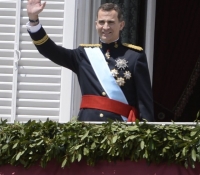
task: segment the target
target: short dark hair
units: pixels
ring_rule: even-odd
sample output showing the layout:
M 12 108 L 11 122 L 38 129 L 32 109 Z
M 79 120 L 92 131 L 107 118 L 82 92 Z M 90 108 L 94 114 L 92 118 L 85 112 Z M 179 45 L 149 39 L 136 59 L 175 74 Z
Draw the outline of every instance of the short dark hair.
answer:
M 98 8 L 97 13 L 97 17 L 98 19 L 98 14 L 100 10 L 104 11 L 108 11 L 115 10 L 118 14 L 118 19 L 119 21 L 123 21 L 123 14 L 121 9 L 119 5 L 112 3 L 105 3 L 103 4 Z

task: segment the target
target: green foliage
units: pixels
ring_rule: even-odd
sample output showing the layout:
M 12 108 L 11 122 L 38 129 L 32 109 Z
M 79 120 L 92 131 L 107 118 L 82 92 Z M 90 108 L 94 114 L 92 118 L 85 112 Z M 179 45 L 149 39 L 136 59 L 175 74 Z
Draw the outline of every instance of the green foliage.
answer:
M 196 126 L 186 126 L 173 124 L 169 125 L 152 125 L 145 123 L 139 123 L 137 120 L 136 124 L 127 125 L 126 123 L 116 123 L 110 122 L 99 125 L 95 124 L 88 124 L 80 122 L 73 122 L 62 124 L 48 120 L 42 124 L 42 122 L 30 121 L 24 124 L 19 123 L 7 124 L 5 120 L 0 122 L 0 165 L 8 164 L 15 165 L 21 164 L 25 167 L 29 167 L 36 162 L 40 161 L 42 167 L 45 167 L 48 162 L 54 159 L 58 161 L 62 168 L 76 161 L 86 160 L 89 165 L 93 165 L 100 160 L 114 161 L 121 160 L 128 160 L 137 161 L 145 158 L 148 163 L 159 163 L 164 162 L 181 164 L 188 168 L 188 166 L 195 167 L 195 162 L 200 162 L 200 126 L 197 122 Z

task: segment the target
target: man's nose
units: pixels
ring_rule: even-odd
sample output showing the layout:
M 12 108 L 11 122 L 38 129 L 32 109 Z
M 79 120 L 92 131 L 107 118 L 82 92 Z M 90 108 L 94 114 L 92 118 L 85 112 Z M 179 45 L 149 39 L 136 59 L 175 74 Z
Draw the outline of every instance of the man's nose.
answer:
M 103 29 L 108 29 L 110 27 L 108 23 L 106 21 L 103 26 Z

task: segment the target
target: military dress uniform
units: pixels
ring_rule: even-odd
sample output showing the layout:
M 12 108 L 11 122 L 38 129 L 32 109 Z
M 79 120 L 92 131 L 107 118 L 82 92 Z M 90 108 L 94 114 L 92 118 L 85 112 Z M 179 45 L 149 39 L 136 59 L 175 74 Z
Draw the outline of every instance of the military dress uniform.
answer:
M 93 69 L 86 53 L 84 49 L 86 47 L 99 47 L 104 55 L 108 66 L 113 76 L 123 92 L 127 100 L 129 105 L 134 107 L 138 110 L 139 114 L 138 119 L 145 119 L 148 121 L 154 121 L 152 92 L 150 80 L 146 57 L 145 53 L 142 50 L 142 48 L 127 44 L 122 44 L 120 39 L 115 42 L 108 44 L 103 43 L 94 45 L 81 45 L 75 49 L 67 49 L 57 45 L 50 39 L 43 28 L 42 26 L 36 33 L 29 33 L 36 47 L 41 54 L 49 59 L 55 63 L 59 65 L 67 68 L 71 70 L 77 75 L 82 95 L 92 95 L 105 97 L 106 99 L 107 95 L 99 81 Z M 108 119 L 120 121 L 123 121 L 122 116 L 116 113 L 98 109 L 83 108 L 79 110 L 78 119 L 80 121 L 107 121 Z

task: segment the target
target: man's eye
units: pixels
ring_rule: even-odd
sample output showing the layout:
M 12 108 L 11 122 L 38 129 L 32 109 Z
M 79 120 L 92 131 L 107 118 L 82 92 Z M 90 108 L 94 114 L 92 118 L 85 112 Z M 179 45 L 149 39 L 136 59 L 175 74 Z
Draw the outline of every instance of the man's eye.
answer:
M 100 25 L 104 25 L 105 22 L 103 21 L 99 21 L 99 22 Z
M 113 24 L 114 22 L 113 21 L 109 21 L 108 24 Z

